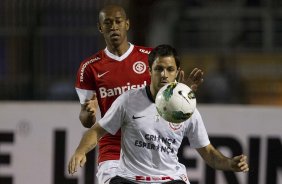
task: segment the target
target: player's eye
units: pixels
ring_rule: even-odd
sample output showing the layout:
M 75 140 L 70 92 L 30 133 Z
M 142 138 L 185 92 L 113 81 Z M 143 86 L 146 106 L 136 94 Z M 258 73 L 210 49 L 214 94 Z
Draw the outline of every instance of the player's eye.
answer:
M 105 20 L 104 23 L 104 25 L 108 26 L 112 24 L 112 21 L 110 20 Z
M 177 70 L 173 67 L 169 67 L 168 66 L 167 71 L 172 72 L 176 71 Z
M 105 24 L 104 25 L 108 26 L 112 24 L 108 21 L 107 21 L 103 23 Z
M 172 72 L 176 71 L 175 67 L 171 66 L 169 67 L 168 68 L 167 66 L 166 71 L 171 72 Z
M 118 24 L 122 23 L 122 20 L 116 20 L 116 24 Z
M 157 66 L 153 69 L 157 72 L 162 72 L 163 71 L 163 67 Z

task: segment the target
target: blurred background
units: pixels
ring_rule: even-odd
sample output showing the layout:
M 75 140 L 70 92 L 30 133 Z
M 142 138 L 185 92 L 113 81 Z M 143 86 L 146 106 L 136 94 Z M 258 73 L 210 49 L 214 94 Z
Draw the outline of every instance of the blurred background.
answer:
M 75 76 L 80 63 L 84 59 L 105 47 L 103 40 L 96 27 L 98 10 L 108 3 L 115 3 L 122 4 L 127 10 L 131 23 L 130 36 L 129 40 L 136 45 L 143 45 L 153 47 L 162 43 L 172 44 L 179 50 L 183 63 L 183 67 L 188 75 L 193 67 L 200 67 L 205 73 L 204 82 L 197 94 L 199 103 L 226 103 L 239 104 L 282 105 L 282 0 L 276 0 L 125 0 L 111 1 L 94 0 L 0 0 L 0 100 L 19 100 L 23 101 L 32 100 L 41 100 L 45 101 L 54 100 L 78 101 L 74 88 Z

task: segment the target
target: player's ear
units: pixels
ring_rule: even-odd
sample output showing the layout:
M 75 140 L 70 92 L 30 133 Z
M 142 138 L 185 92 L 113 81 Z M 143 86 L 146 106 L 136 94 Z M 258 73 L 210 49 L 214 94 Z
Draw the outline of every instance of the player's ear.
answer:
M 181 67 L 179 67 L 176 72 L 176 74 L 177 78 L 179 74 L 181 69 L 179 68 Z
M 97 23 L 97 27 L 100 33 L 103 33 L 102 28 L 100 23 Z
M 128 31 L 130 27 L 130 23 L 129 19 L 126 19 L 126 30 Z
M 152 70 L 149 66 L 149 73 L 151 77 L 152 74 Z

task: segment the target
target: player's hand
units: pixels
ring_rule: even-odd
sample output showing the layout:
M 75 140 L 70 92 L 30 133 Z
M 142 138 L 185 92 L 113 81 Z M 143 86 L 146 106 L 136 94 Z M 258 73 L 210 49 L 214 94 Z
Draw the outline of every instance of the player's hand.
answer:
M 84 103 L 86 111 L 92 116 L 95 116 L 97 111 L 98 106 L 98 102 L 97 99 L 96 94 L 93 94 L 92 98 L 90 100 L 86 100 L 85 105 Z
M 86 162 L 86 155 L 82 153 L 78 152 L 75 152 L 75 153 L 71 158 L 68 165 L 68 170 L 69 174 L 73 175 L 76 171 L 77 173 L 77 170 L 78 166 L 83 167 Z
M 231 159 L 231 167 L 233 171 L 238 172 L 247 172 L 249 171 L 249 167 L 247 161 L 247 156 L 243 155 L 239 155 L 241 156 L 236 156 Z
M 96 95 L 97 94 L 93 94 L 92 98 L 90 100 L 86 100 L 84 104 L 82 105 L 84 106 L 82 112 L 80 114 L 82 122 L 84 127 L 89 128 L 93 126 L 96 121 L 96 115 L 98 107 L 99 107 L 98 102 Z
M 185 79 L 185 74 L 183 70 L 181 68 L 179 72 L 177 81 L 183 83 L 187 85 L 195 92 L 197 91 L 198 87 L 202 84 L 204 80 L 203 78 L 204 72 L 200 69 L 196 68 L 195 67 L 189 75 L 187 79 Z
M 92 98 L 90 100 L 86 100 L 82 107 L 80 114 L 80 120 L 84 127 L 89 128 L 93 126 L 96 121 L 96 115 L 98 107 L 98 103 L 97 99 L 96 94 L 93 94 Z

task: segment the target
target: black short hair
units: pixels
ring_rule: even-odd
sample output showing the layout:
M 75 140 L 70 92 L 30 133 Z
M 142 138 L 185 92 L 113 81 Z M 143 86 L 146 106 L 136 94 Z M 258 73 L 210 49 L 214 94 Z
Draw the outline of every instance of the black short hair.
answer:
M 128 20 L 126 11 L 121 5 L 117 4 L 109 4 L 105 6 L 99 11 L 97 19 L 97 23 L 100 24 L 100 19 L 101 13 L 106 12 L 111 10 L 120 11 L 125 18 L 126 20 L 127 18 Z
M 150 68 L 152 68 L 153 62 L 157 59 L 155 58 L 160 57 L 173 56 L 175 59 L 176 65 L 178 69 L 180 66 L 180 60 L 177 52 L 176 49 L 171 46 L 166 44 L 161 44 L 163 45 L 159 45 L 153 49 L 150 53 L 148 57 L 149 65 Z

